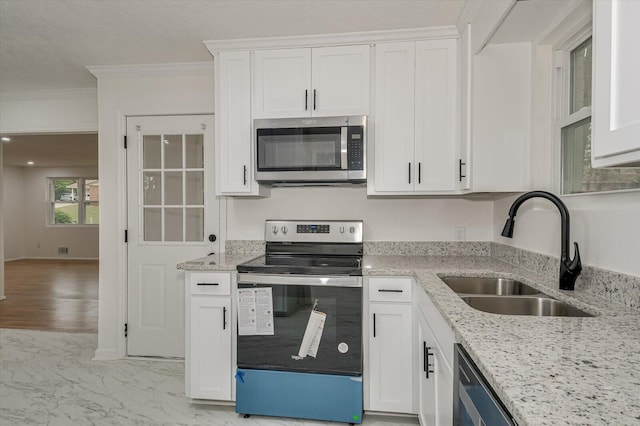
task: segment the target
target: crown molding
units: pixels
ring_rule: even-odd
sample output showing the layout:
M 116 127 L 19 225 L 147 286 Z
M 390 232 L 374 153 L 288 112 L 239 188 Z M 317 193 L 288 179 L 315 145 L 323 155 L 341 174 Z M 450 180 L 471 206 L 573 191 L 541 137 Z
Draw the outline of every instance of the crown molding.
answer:
M 31 90 L 16 90 L 0 91 L 0 101 L 15 101 L 38 100 L 78 99 L 97 99 L 97 88 L 73 88 L 69 89 L 53 89 Z
M 156 64 L 131 65 L 109 66 L 90 66 L 86 67 L 88 71 L 92 73 L 97 79 L 106 78 L 121 78 L 142 77 L 165 76 L 190 76 L 203 75 L 210 76 L 213 72 L 213 62 L 199 62 L 197 63 L 178 63 Z
M 203 42 L 211 53 L 215 54 L 222 51 L 271 49 L 280 48 L 296 48 L 364 44 L 373 44 L 378 42 L 401 41 L 408 41 L 449 38 L 458 38 L 459 34 L 455 25 L 445 26 L 382 31 L 376 31 L 345 33 L 326 34 L 295 36 L 218 40 L 211 40 Z

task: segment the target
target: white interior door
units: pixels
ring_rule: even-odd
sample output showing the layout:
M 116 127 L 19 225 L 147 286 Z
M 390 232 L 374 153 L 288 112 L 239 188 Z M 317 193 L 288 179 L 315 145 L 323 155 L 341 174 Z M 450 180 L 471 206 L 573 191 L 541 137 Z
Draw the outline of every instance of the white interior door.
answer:
M 184 272 L 176 269 L 176 265 L 182 261 L 205 256 L 211 252 L 218 252 L 219 241 L 211 242 L 208 237 L 219 233 L 219 202 L 213 195 L 213 115 L 192 116 L 127 117 L 128 249 L 127 323 L 128 327 L 127 356 L 184 357 L 185 334 L 184 305 Z

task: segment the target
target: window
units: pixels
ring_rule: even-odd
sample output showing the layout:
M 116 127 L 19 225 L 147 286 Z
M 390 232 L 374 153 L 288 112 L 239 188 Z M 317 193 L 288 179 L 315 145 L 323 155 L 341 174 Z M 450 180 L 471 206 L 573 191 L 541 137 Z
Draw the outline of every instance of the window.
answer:
M 591 37 L 583 38 L 576 46 L 566 51 L 565 66 L 568 71 L 566 75 L 563 99 L 563 110 L 557 124 L 561 141 L 562 189 L 562 194 L 573 194 L 611 191 L 640 188 L 640 168 L 620 168 L 592 169 L 591 164 L 591 111 L 592 41 Z
M 49 222 L 52 225 L 95 225 L 99 224 L 99 181 L 96 179 L 84 178 L 49 178 L 50 217 Z

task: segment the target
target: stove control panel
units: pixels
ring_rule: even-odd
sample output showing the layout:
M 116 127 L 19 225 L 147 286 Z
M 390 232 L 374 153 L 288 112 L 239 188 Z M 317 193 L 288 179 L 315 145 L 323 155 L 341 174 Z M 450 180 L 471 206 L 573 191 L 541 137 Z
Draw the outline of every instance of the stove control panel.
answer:
M 265 224 L 265 241 L 292 242 L 310 242 L 361 243 L 363 234 L 363 221 L 297 221 L 267 220 Z

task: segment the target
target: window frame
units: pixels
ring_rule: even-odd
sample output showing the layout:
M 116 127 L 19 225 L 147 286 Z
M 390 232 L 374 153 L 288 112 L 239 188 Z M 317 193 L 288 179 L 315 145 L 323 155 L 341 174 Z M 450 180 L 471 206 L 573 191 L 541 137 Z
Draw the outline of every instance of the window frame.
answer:
M 86 223 L 86 208 L 87 206 L 85 186 L 87 181 L 99 181 L 98 177 L 47 177 L 47 201 L 48 205 L 47 214 L 48 212 L 46 227 L 95 227 L 99 226 L 99 222 L 94 224 Z M 55 190 L 54 181 L 58 180 L 71 180 L 75 181 L 78 187 L 77 198 L 76 202 L 78 210 L 78 223 L 73 223 L 69 224 L 65 223 L 55 223 L 55 206 L 57 201 L 55 199 Z M 99 206 L 100 201 L 95 201 L 91 203 Z
M 574 193 L 563 193 L 564 170 L 563 163 L 562 129 L 588 118 L 592 120 L 592 106 L 586 106 L 575 112 L 571 113 L 571 52 L 578 47 L 588 39 L 593 37 L 593 21 L 591 17 L 584 19 L 560 40 L 553 44 L 553 76 L 552 80 L 553 118 L 552 124 L 553 132 L 553 188 L 562 197 L 585 197 L 609 194 L 621 194 L 640 191 L 640 188 L 623 189 Z M 593 103 L 593 91 L 592 93 L 592 105 Z

